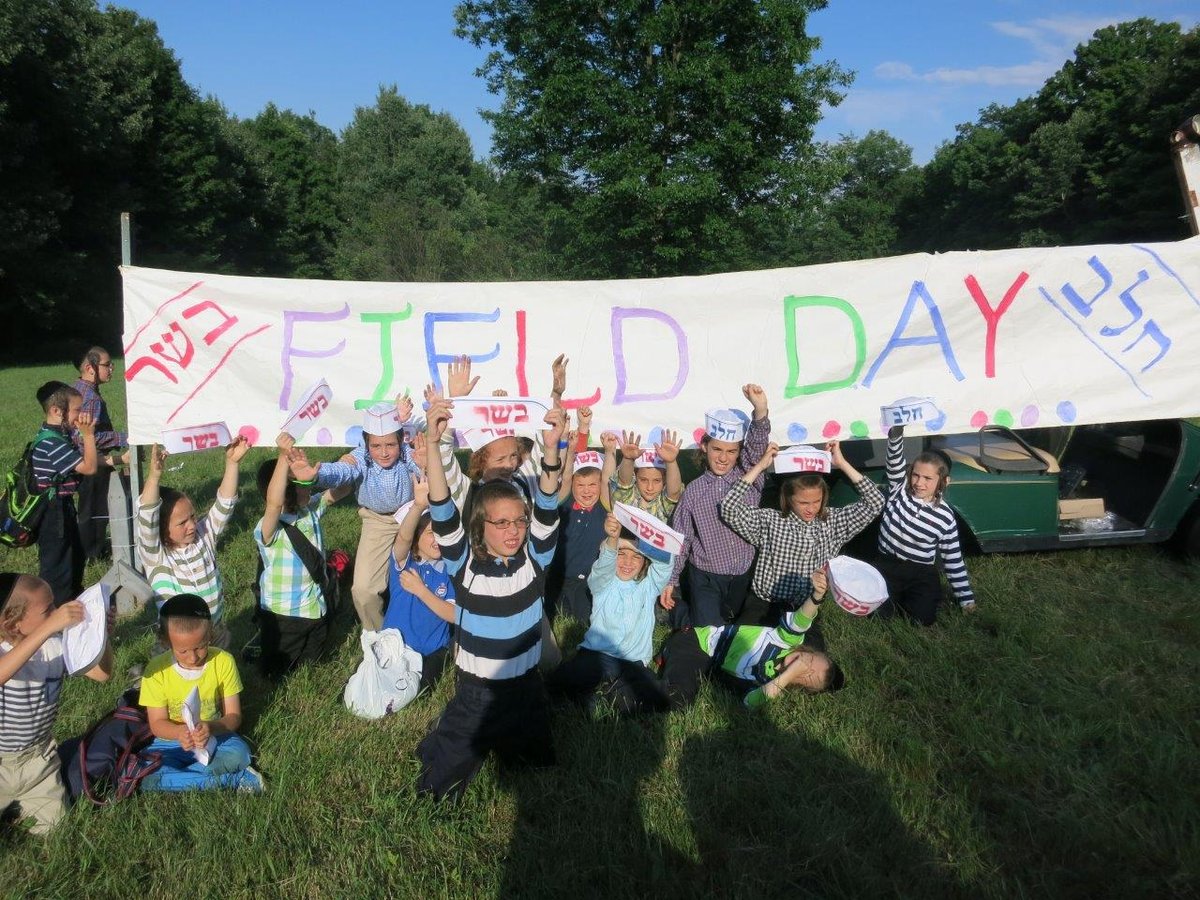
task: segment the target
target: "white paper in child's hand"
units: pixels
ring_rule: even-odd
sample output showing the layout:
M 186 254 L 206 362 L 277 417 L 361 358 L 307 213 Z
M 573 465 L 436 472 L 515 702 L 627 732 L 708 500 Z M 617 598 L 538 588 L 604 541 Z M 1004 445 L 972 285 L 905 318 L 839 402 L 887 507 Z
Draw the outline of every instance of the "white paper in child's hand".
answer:
M 289 434 L 297 441 L 301 439 L 309 429 L 322 415 L 328 409 L 334 395 L 326 380 L 323 377 L 319 382 L 307 391 L 285 422 L 281 430 Z
M 199 694 L 198 686 L 194 686 L 183 703 L 182 712 L 184 723 L 189 730 L 195 730 L 200 720 L 201 703 Z M 196 749 L 192 751 L 200 765 L 208 765 L 216 748 L 217 743 L 215 737 L 210 736 L 205 748 Z
M 224 422 L 216 422 L 173 429 L 163 430 L 161 434 L 163 447 L 171 454 L 179 454 L 227 446 L 232 440 L 228 427 Z
M 64 663 L 69 674 L 73 675 L 91 668 L 98 662 L 103 652 L 107 637 L 107 612 L 110 601 L 110 587 L 105 584 L 96 584 L 79 595 L 77 599 L 84 608 L 84 619 L 63 631 L 62 637 Z
M 399 507 L 394 515 L 394 519 L 397 523 L 402 524 L 409 511 L 414 505 L 415 501 L 410 500 Z

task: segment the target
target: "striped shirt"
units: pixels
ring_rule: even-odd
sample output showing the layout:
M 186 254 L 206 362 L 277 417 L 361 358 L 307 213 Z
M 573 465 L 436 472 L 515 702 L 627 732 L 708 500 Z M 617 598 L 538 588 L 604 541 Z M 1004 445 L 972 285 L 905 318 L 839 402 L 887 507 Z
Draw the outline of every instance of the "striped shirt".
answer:
M 770 431 L 769 417 L 751 422 L 742 446 L 737 464 L 723 476 L 717 476 L 706 470 L 686 487 L 670 522 L 674 529 L 684 535 L 683 548 L 677 557 L 670 581 L 670 585 L 677 585 L 686 562 L 706 573 L 725 575 L 740 575 L 750 569 L 755 549 L 723 523 L 719 516 L 719 504 L 725 495 L 762 456 L 766 449 Z M 765 477 L 760 475 L 748 490 L 746 503 L 757 506 Z
M 254 537 L 263 565 L 263 571 L 259 581 L 261 608 L 280 616 L 308 619 L 319 619 L 326 614 L 326 603 L 319 586 L 312 578 L 283 527 L 283 523 L 294 525 L 324 556 L 323 536 L 320 521 L 328 507 L 327 494 L 313 497 L 305 511 L 298 515 L 282 515 L 269 544 L 264 541 L 261 518 L 255 528 Z
M 413 499 L 412 477 L 421 477 L 421 470 L 412 460 L 407 446 L 402 443 L 398 461 L 386 469 L 370 458 L 366 447 L 361 445 L 350 452 L 354 462 L 324 462 L 320 464 L 313 489 L 314 493 L 357 483 L 356 499 L 359 505 L 380 515 L 391 516 L 402 506 Z
M 82 477 L 74 471 L 84 458 L 71 440 L 66 426 L 44 424 L 35 439 L 31 454 L 32 469 L 36 486 L 43 491 L 57 483 L 57 496 L 70 496 L 76 492 Z
M 66 675 L 61 639 L 56 635 L 48 638 L 26 663 L 0 686 L 0 755 L 18 753 L 44 745 L 50 740 L 58 707 L 63 679 Z M 6 641 L 0 641 L 0 657 L 13 649 L 13 645 Z
M 880 526 L 878 548 L 883 554 L 925 565 L 934 565 L 940 563 L 959 603 L 963 605 L 973 603 L 974 599 L 961 549 L 955 516 L 951 507 L 942 500 L 927 502 L 914 498 L 907 486 L 902 434 L 888 439 L 886 465 L 889 488 Z
M 439 443 L 439 453 L 446 476 L 451 499 L 464 516 L 468 515 L 468 500 L 475 485 L 470 482 L 460 466 L 455 451 L 455 445 L 452 432 L 448 429 Z M 540 476 L 540 466 L 545 452 L 540 435 L 534 440 L 534 445 L 529 455 L 513 474 L 511 480 L 531 502 L 537 490 L 537 486 Z
M 430 506 L 433 528 L 455 587 L 457 648 L 455 662 L 460 671 L 480 679 L 503 680 L 516 678 L 537 667 L 541 657 L 541 627 L 546 570 L 553 556 L 557 540 L 557 497 L 537 491 L 534 495 L 533 515 L 526 544 L 510 559 L 477 558 L 471 550 L 458 508 L 450 498 Z
M 737 678 L 763 684 L 772 680 L 778 673 L 773 661 L 788 654 L 803 644 L 813 622 L 798 609 L 787 613 L 777 627 L 742 625 L 710 626 L 696 628 L 695 633 L 702 647 L 722 670 Z M 733 629 L 733 634 L 725 635 L 728 629 Z
M 150 506 L 139 506 L 137 521 L 138 527 L 137 539 L 139 556 L 159 608 L 168 598 L 181 593 L 193 593 L 204 599 L 210 609 L 214 625 L 222 621 L 223 615 L 222 580 L 217 567 L 216 544 L 232 513 L 238 497 L 224 498 L 219 495 L 205 517 L 197 523 L 197 539 L 193 544 L 169 548 L 163 546 L 159 533 L 160 502 Z
M 73 386 L 82 395 L 81 413 L 91 414 L 95 427 L 95 442 L 98 452 L 123 448 L 127 443 L 126 435 L 114 429 L 106 404 L 99 392 L 99 386 L 81 378 L 76 381 Z M 82 447 L 81 438 L 77 431 L 73 437 L 77 446 Z
M 802 603 L 812 593 L 811 574 L 839 552 L 843 545 L 861 531 L 878 515 L 884 504 L 883 495 L 870 479 L 861 478 L 854 486 L 862 499 L 846 507 L 827 508 L 825 517 L 806 522 L 798 516 L 771 509 L 754 508 L 746 502 L 751 486 L 741 480 L 733 486 L 720 504 L 721 515 L 731 529 L 759 550 L 752 578 L 752 591 L 762 599 L 791 604 Z

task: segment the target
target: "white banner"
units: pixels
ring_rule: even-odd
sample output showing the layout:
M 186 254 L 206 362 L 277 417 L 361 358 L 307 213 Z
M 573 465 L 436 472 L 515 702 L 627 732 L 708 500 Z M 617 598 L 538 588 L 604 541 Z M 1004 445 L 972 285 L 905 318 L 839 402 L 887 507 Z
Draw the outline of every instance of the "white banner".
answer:
M 593 433 L 631 428 L 656 444 L 663 428 L 678 428 L 691 444 L 713 406 L 751 411 L 740 386 L 755 381 L 768 391 L 773 438 L 783 444 L 881 435 L 880 407 L 908 397 L 928 398 L 942 414 L 910 423 L 910 432 L 965 432 L 989 423 L 1018 427 L 1197 415 L 1200 411 L 1200 238 L 1176 243 L 927 254 L 790 269 L 654 280 L 510 283 L 359 283 L 235 277 L 123 268 L 128 423 L 134 443 L 157 442 L 163 430 L 220 419 L 258 444 L 269 443 L 306 388 L 325 378 L 334 398 L 304 441 L 318 445 L 357 444 L 363 409 L 407 391 L 418 400 L 426 382 L 443 385 L 449 360 L 467 353 L 481 379 L 472 400 L 486 400 L 496 388 L 516 397 L 549 397 L 551 360 L 561 352 L 570 358 L 567 407 L 593 406 Z

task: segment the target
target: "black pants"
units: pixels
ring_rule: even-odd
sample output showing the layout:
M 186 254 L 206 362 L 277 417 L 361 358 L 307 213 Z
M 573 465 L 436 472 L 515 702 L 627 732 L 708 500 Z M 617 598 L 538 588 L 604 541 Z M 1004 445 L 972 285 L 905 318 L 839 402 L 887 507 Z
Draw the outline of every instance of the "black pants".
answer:
M 565 697 L 578 702 L 586 702 L 595 697 L 597 688 L 604 686 L 598 699 L 610 703 L 623 715 L 651 712 L 666 711 L 668 702 L 665 689 L 647 666 L 640 662 L 627 660 L 585 648 L 580 648 L 575 656 L 561 664 L 547 679 L 547 686 L 551 694 Z
M 539 671 L 535 668 L 519 678 L 504 681 L 484 680 L 460 672 L 456 692 L 417 749 L 421 764 L 417 792 L 438 799 L 461 796 L 493 750 L 505 765 L 549 766 L 556 762 L 552 740 L 548 699 Z
M 586 579 L 576 578 L 569 578 L 564 580 L 554 605 L 558 613 L 567 615 L 586 626 L 590 623 L 590 617 L 592 609 L 592 598 Z
M 432 690 L 444 671 L 449 658 L 449 647 L 443 647 L 438 650 L 422 656 L 423 661 L 420 685 L 420 691 Z
M 59 496 L 49 502 L 39 528 L 37 541 L 39 554 L 39 576 L 50 585 L 55 605 L 59 606 L 77 596 L 82 590 L 83 574 L 85 559 L 78 529 L 75 504 L 72 496 Z
M 713 660 L 701 646 L 696 634 L 689 626 L 669 634 L 660 651 L 662 662 L 659 675 L 672 709 L 683 709 L 694 703 L 704 678 L 713 667 Z
M 886 582 L 889 599 L 877 609 L 874 615 L 882 619 L 890 619 L 899 613 L 923 626 L 929 626 L 935 623 L 938 606 L 943 596 L 936 566 L 899 559 L 889 555 L 882 555 L 875 563 Z
M 724 625 L 737 619 L 743 609 L 751 580 L 750 571 L 739 575 L 723 575 L 704 572 L 688 565 L 687 570 L 687 597 L 686 620 L 682 621 L 678 617 L 671 623 L 678 626 L 687 625 L 695 627 Z M 682 605 L 677 602 L 675 610 L 679 611 Z
M 301 664 L 318 660 L 324 652 L 328 633 L 328 616 L 313 619 L 279 615 L 261 608 L 257 611 L 261 640 L 260 668 L 264 677 L 272 679 L 287 675 Z
M 78 527 L 85 560 L 99 559 L 109 555 L 109 543 L 107 539 L 107 531 L 109 522 L 108 491 L 112 469 L 102 462 L 99 469 L 94 475 L 83 476 L 80 482 L 77 495 L 78 509 Z

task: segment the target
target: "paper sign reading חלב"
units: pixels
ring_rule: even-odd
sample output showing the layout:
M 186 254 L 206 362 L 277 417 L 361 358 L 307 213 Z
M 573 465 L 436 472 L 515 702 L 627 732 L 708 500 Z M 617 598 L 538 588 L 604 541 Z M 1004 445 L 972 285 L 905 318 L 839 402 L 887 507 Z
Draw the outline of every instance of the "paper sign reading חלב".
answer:
M 185 453 L 227 446 L 232 441 L 228 427 L 224 422 L 218 422 L 166 430 L 161 433 L 162 444 L 168 453 L 175 454 Z
M 942 413 L 931 398 L 908 397 L 881 407 L 881 423 L 885 431 L 894 426 L 902 426 L 927 422 L 933 422 L 940 418 Z
M 326 380 L 322 378 L 317 384 L 310 388 L 285 422 L 281 430 L 289 434 L 296 440 L 300 440 L 329 407 L 333 397 L 333 393 Z

